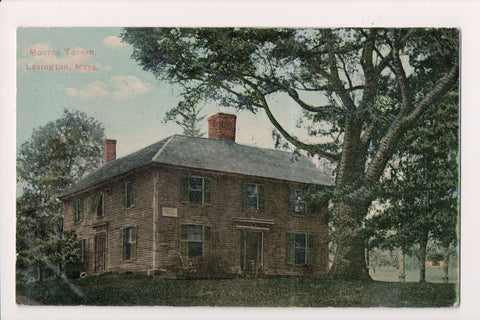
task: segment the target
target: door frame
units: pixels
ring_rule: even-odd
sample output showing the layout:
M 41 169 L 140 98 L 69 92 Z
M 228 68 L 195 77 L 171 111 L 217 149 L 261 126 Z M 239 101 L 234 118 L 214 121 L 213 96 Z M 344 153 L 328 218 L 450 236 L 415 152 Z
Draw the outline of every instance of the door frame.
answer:
M 107 237 L 107 232 L 105 231 L 101 231 L 103 232 L 99 232 L 94 235 L 94 268 L 95 272 L 105 272 L 107 269 L 107 242 L 108 244 Z M 98 267 L 101 266 L 98 259 L 99 255 L 97 249 L 98 251 L 98 243 L 97 238 L 100 237 L 104 239 L 103 244 L 103 252 L 102 256 L 103 264 L 103 270 Z
M 249 229 L 240 229 L 239 232 L 239 252 L 238 250 L 239 258 L 239 269 L 242 273 L 246 272 L 250 272 L 255 273 L 264 268 L 264 235 L 265 231 L 261 230 Z M 246 268 L 247 250 L 247 239 L 248 235 L 252 236 L 253 235 L 257 237 L 256 242 L 257 246 L 256 251 L 256 263 L 255 261 L 256 270 L 249 270 Z

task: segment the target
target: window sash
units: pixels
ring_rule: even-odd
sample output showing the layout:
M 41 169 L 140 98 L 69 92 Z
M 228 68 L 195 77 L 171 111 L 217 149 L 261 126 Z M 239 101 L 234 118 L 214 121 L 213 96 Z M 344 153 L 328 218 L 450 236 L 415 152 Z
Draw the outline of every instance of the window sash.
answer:
M 123 260 L 131 260 L 135 258 L 135 252 L 136 240 L 135 227 L 128 227 L 123 229 L 123 252 L 122 256 Z
M 201 258 L 207 254 L 209 250 L 209 245 L 211 241 L 211 227 L 203 225 L 192 225 L 194 224 L 186 225 L 181 224 L 180 227 L 180 253 L 185 256 L 191 259 L 196 259 Z
M 104 213 L 104 196 L 103 192 L 102 192 L 98 194 L 98 198 L 96 210 L 97 212 L 97 217 L 103 217 Z
M 192 204 L 203 204 L 204 202 L 204 177 L 190 176 L 189 179 L 189 202 Z
M 254 183 L 248 183 L 247 188 L 247 205 L 248 209 L 252 209 L 256 210 L 259 209 L 259 185 Z
M 129 208 L 133 206 L 134 202 L 134 180 L 126 182 L 125 183 L 124 198 L 125 204 L 125 208 Z
M 307 213 L 307 204 L 303 197 L 303 190 L 297 189 L 295 190 L 294 191 L 294 212 L 296 213 L 300 213 L 304 214 Z
M 295 251 L 295 263 L 298 264 L 306 264 L 307 262 L 307 234 L 305 233 L 295 233 L 294 245 Z
M 76 223 L 82 219 L 82 200 L 83 199 L 79 198 L 75 200 L 75 215 L 74 217 Z

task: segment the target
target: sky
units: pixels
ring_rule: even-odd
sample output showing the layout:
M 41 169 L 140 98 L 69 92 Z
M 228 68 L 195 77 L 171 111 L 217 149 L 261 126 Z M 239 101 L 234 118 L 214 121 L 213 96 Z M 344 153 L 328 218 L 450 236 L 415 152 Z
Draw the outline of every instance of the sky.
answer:
M 173 122 L 165 124 L 163 120 L 166 112 L 179 102 L 179 91 L 174 85 L 157 79 L 150 73 L 144 70 L 131 58 L 132 47 L 120 40 L 121 28 L 81 27 L 67 27 L 45 28 L 28 27 L 17 29 L 17 149 L 30 138 L 34 128 L 44 125 L 48 122 L 60 118 L 64 109 L 74 109 L 82 111 L 101 122 L 105 128 L 107 138 L 117 139 L 117 157 L 123 156 L 175 133 L 182 134 L 182 129 Z M 213 104 L 203 105 L 202 115 L 224 112 L 237 114 L 237 142 L 273 148 L 272 127 L 262 110 L 256 116 L 247 111 L 238 112 L 232 108 L 219 107 Z M 305 131 L 299 132 L 295 125 L 299 115 L 299 108 L 294 108 L 289 100 L 281 96 L 272 97 L 273 106 L 272 111 L 283 125 L 300 136 L 305 135 Z M 208 132 L 206 118 L 201 124 L 202 132 Z M 46 70 L 41 68 L 46 64 L 53 67 Z

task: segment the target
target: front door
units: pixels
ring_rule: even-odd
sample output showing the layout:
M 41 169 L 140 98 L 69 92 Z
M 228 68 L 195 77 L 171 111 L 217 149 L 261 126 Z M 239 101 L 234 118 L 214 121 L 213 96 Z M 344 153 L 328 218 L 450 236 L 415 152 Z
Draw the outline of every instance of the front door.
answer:
M 263 233 L 254 231 L 242 230 L 240 233 L 240 266 L 242 271 L 255 273 L 262 269 L 263 263 Z
M 106 267 L 106 233 L 102 233 L 95 236 L 95 271 L 97 272 L 101 272 L 105 271 Z

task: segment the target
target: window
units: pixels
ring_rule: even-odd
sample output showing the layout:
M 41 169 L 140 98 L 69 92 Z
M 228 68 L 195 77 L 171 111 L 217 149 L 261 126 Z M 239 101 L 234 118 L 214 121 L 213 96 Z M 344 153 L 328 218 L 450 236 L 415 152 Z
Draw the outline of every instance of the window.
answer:
M 203 204 L 204 186 L 204 179 L 201 177 L 190 177 L 189 180 L 189 200 L 191 204 Z
M 82 218 L 83 204 L 83 199 L 81 198 L 79 198 L 75 200 L 74 218 L 74 220 L 75 222 L 79 222 Z
M 125 208 L 129 208 L 133 206 L 134 204 L 135 193 L 134 192 L 134 181 L 133 180 L 126 182 L 124 185 L 124 206 Z
M 292 263 L 304 265 L 314 263 L 314 254 L 313 248 L 314 242 L 314 238 L 313 234 L 302 232 L 297 232 L 293 233 L 287 233 L 287 261 Z
M 305 233 L 295 233 L 294 245 L 295 247 L 295 263 L 298 264 L 306 264 L 307 259 L 306 255 L 307 251 L 307 245 L 306 247 L 307 238 Z
M 247 187 L 247 205 L 248 209 L 258 209 L 259 192 L 258 191 L 258 184 L 249 183 Z
M 182 255 L 191 259 L 197 259 L 202 257 L 208 254 L 210 246 L 211 238 L 211 226 L 195 225 L 181 225 L 180 232 L 180 252 Z
M 125 260 L 131 260 L 136 258 L 136 242 L 137 234 L 136 227 L 128 227 L 123 229 L 123 250 L 122 259 Z
M 96 203 L 96 209 L 97 217 L 103 217 L 104 213 L 104 196 L 103 192 L 97 194 Z
M 81 253 L 80 251 L 81 257 L 81 263 L 87 263 L 88 259 L 87 241 L 87 239 L 82 239 L 81 242 Z
M 210 203 L 211 187 L 211 179 L 197 176 L 182 176 L 182 202 L 187 202 L 191 204 L 197 204 L 201 205 Z
M 290 192 L 290 212 L 305 214 L 307 213 L 307 204 L 305 200 L 304 199 L 304 192 L 303 190 L 295 189 L 291 189 Z
M 255 183 L 242 183 L 243 203 L 243 207 L 246 209 L 253 210 L 264 209 L 264 185 Z

